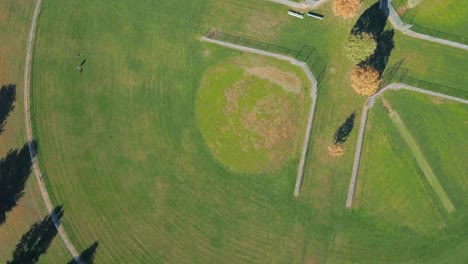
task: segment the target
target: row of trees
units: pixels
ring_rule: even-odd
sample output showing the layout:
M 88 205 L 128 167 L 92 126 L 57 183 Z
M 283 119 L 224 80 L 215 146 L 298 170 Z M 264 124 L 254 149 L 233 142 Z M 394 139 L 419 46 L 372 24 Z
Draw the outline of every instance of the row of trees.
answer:
M 351 74 L 351 85 L 355 92 L 361 95 L 370 96 L 376 92 L 380 84 L 380 75 L 377 69 L 366 63 L 361 64 L 370 58 L 369 57 L 375 53 L 377 47 L 377 43 L 373 35 L 364 31 L 362 33 L 350 34 L 346 43 L 345 48 L 346 55 L 349 60 L 356 64 L 356 65 Z
M 371 96 L 377 92 L 381 82 L 381 77 L 384 71 L 391 52 L 394 47 L 393 37 L 394 33 L 393 30 L 384 31 L 387 19 L 386 13 L 381 11 L 378 2 L 363 12 L 352 29 L 348 38 L 344 45 L 345 55 L 349 60 L 355 64 L 350 76 L 351 84 L 352 89 L 358 94 L 365 96 Z M 358 12 L 361 7 L 361 0 L 333 0 L 332 9 L 335 15 L 348 19 L 354 17 Z M 351 121 L 351 117 L 340 127 L 335 135 L 333 142 L 328 148 L 331 156 L 338 157 L 344 154 L 344 142 L 346 138 L 337 138 L 337 134 L 346 135 L 350 132 L 354 123 L 354 114 Z

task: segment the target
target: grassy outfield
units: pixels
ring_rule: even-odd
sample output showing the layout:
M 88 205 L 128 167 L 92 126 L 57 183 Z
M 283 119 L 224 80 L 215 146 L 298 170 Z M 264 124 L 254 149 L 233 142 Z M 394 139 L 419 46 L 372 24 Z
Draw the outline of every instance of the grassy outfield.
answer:
M 467 169 L 467 159 L 465 154 L 467 146 L 465 138 L 466 136 L 466 117 L 468 113 L 468 106 L 461 104 L 417 94 L 407 91 L 394 92 L 386 93 L 385 96 L 395 110 L 397 110 L 402 120 L 411 132 L 435 174 L 450 197 L 455 207 L 466 207 L 468 177 L 465 173 Z
M 406 6 L 410 10 L 416 12 L 415 16 L 412 22 L 418 25 L 428 28 L 457 35 L 468 39 L 468 33 L 466 30 L 466 25 L 468 22 L 466 15 L 468 12 L 468 5 L 466 2 L 454 0 L 439 1 L 435 0 L 411 0 L 407 2 L 420 2 L 420 4 Z M 404 10 L 400 10 L 400 12 L 404 12 Z
M 399 116 L 396 111 L 392 111 L 389 116 L 400 134 L 400 135 L 404 140 L 411 151 L 420 168 L 423 172 L 427 180 L 449 214 L 455 209 L 450 199 L 438 180 L 434 173 L 414 139 L 410 132 L 405 125 Z
M 465 171 L 467 170 L 466 159 L 463 158 L 466 151 L 466 145 L 463 141 L 468 108 L 464 105 L 440 100 L 406 91 L 385 92 L 385 97 L 391 107 L 398 112 L 420 147 L 442 186 L 450 197 L 456 209 L 453 213 L 448 214 L 433 191 L 424 174 L 390 118 L 379 99 L 370 112 L 364 145 L 356 202 L 358 211 L 379 218 L 381 226 L 390 230 L 401 230 L 415 237 L 421 236 L 431 241 L 431 246 L 456 252 L 458 245 L 466 245 L 467 241 L 463 234 L 468 222 L 468 215 L 466 199 L 467 177 Z M 448 263 L 459 262 L 467 257 L 462 251 L 440 261 Z
M 5 129 L 0 135 L 0 159 L 4 158 L 10 149 L 19 149 L 25 144 L 23 105 L 22 96 L 23 64 L 27 33 L 28 33 L 33 6 L 33 2 L 6 0 L 0 2 L 0 43 L 0 86 L 11 84 L 16 84 L 16 95 L 15 108 L 10 114 L 6 121 Z M 12 211 L 8 213 L 6 222 L 0 225 L 0 263 L 4 263 L 8 260 L 11 260 L 11 255 L 16 245 L 19 241 L 22 235 L 28 231 L 31 225 L 45 216 L 46 211 L 43 204 L 42 199 L 36 184 L 35 179 L 31 173 L 24 192 L 24 196 L 19 200 L 18 204 Z M 47 255 L 40 257 L 40 263 L 65 263 L 71 257 L 60 239 L 56 238 L 52 242 Z
M 468 81 L 465 77 L 467 52 L 461 49 L 453 48 L 438 44 L 426 41 L 421 41 L 417 39 L 406 36 L 397 31 L 394 38 L 395 43 L 395 47 L 391 55 L 388 66 L 392 66 L 403 58 L 404 60 L 402 67 L 409 69 L 408 76 L 421 80 L 437 84 L 448 86 L 452 88 L 464 91 L 468 91 Z M 431 87 L 423 87 L 426 89 L 431 89 Z
M 96 263 L 128 262 L 145 263 L 163 262 L 218 263 L 228 260 L 235 262 L 284 262 L 288 263 L 353 261 L 358 262 L 441 262 L 447 254 L 454 259 L 467 257 L 464 253 L 465 240 L 443 236 L 443 230 L 409 236 L 395 221 L 383 226 L 380 218 L 366 210 L 346 210 L 344 206 L 357 133 L 352 133 L 345 144 L 346 154 L 338 159 L 329 158 L 327 149 L 335 131 L 354 110 L 359 111 L 365 99 L 353 94 L 347 77 L 353 65 L 344 58 L 343 44 L 355 20 L 344 21 L 330 15 L 330 3 L 324 4 L 319 11 L 326 15 L 326 20 L 301 20 L 288 16 L 284 6 L 261 1 L 175 1 L 147 2 L 136 5 L 130 1 L 68 1 L 48 0 L 41 16 L 34 68 L 34 105 L 35 127 L 41 147 L 39 158 L 56 202 L 65 205 L 67 216 L 63 223 L 75 244 L 82 250 L 98 239 L 100 244 L 96 253 Z M 304 185 L 298 199 L 292 198 L 298 159 L 289 159 L 278 169 L 253 176 L 249 174 L 226 169 L 212 154 L 196 113 L 197 93 L 202 93 L 204 78 L 223 61 L 242 56 L 240 52 L 201 43 L 198 38 L 209 28 L 298 49 L 305 44 L 314 46 L 328 63 L 327 77 L 320 89 Z M 395 45 L 419 51 L 415 44 L 401 37 Z M 419 70 L 420 76 L 445 81 L 428 68 Z M 463 70 L 449 68 L 451 61 L 438 61 L 447 72 Z M 434 47 L 441 57 L 453 51 Z M 75 68 L 86 59 L 82 74 Z M 440 246 L 448 240 L 452 246 L 459 242 L 459 247 Z
M 270 172 L 276 170 L 289 160 L 297 157 L 298 151 L 305 128 L 305 123 L 310 105 L 310 83 L 300 67 L 293 67 L 287 62 L 277 60 L 249 54 L 241 57 L 226 59 L 205 72 L 197 95 L 196 112 L 199 128 L 213 155 L 228 168 L 236 171 L 250 173 Z

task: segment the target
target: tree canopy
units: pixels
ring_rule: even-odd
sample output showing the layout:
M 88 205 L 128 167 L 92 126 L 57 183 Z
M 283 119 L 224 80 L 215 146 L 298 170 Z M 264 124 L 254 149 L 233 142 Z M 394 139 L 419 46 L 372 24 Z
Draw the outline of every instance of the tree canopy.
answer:
M 348 19 L 354 17 L 359 9 L 361 5 L 361 0 L 334 0 L 332 4 L 332 9 L 335 15 L 337 16 L 341 16 L 346 19 Z
M 356 66 L 353 70 L 351 75 L 351 79 L 352 83 L 351 85 L 355 92 L 362 95 L 370 96 L 374 94 L 377 90 L 380 84 L 380 77 L 379 73 L 376 69 L 371 66 L 366 65 L 364 66 Z
M 377 44 L 373 36 L 369 33 L 365 33 L 354 34 L 350 34 L 347 41 L 345 45 L 346 57 L 350 60 L 356 64 L 367 59 L 371 55 L 373 54 L 377 46 Z

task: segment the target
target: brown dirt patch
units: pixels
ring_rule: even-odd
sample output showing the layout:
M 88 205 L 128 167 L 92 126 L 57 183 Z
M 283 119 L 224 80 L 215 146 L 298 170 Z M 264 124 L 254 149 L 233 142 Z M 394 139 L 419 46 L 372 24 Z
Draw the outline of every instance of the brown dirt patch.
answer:
M 241 121 L 242 127 L 254 135 L 252 142 L 255 150 L 262 149 L 272 150 L 281 145 L 281 142 L 287 141 L 294 134 L 294 128 L 292 120 L 289 119 L 286 113 L 290 112 L 290 107 L 287 102 L 279 100 L 272 95 L 269 95 L 257 101 L 256 105 L 252 109 L 246 110 L 248 109 L 243 110 L 241 114 Z
M 240 137 L 241 142 L 241 147 L 244 152 L 264 150 L 268 151 L 269 159 L 273 161 L 272 164 L 281 164 L 286 158 L 292 150 L 291 143 L 296 134 L 295 119 L 292 107 L 288 101 L 270 94 L 258 99 L 254 104 L 247 106 L 240 106 L 239 102 L 251 88 L 249 79 L 242 79 L 236 83 L 233 87 L 225 91 L 226 104 L 224 108 L 224 113 L 229 124 L 222 128 L 223 131 L 233 133 Z M 240 125 L 249 136 L 245 137 L 245 132 L 239 131 L 234 127 Z
M 254 67 L 247 70 L 248 73 L 254 75 L 263 79 L 266 79 L 277 85 L 281 86 L 285 91 L 294 93 L 299 94 L 301 90 L 301 82 L 299 78 L 295 75 L 291 73 L 281 71 L 275 68 L 267 66 L 268 67 Z

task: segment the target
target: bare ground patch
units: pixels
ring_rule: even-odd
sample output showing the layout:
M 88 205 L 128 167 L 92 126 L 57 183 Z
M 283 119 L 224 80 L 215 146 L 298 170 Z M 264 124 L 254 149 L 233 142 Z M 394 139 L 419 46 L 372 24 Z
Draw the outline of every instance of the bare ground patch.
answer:
M 296 134 L 295 118 L 292 109 L 293 108 L 288 101 L 271 94 L 258 99 L 253 105 L 242 105 L 239 101 L 249 92 L 251 81 L 247 79 L 241 79 L 232 87 L 226 90 L 224 95 L 226 100 L 226 104 L 224 108 L 224 114 L 229 123 L 221 129 L 226 132 L 229 131 L 239 136 L 241 147 L 244 152 L 267 150 L 271 164 L 280 165 L 287 157 L 293 148 L 291 142 L 293 142 Z M 238 130 L 237 121 L 244 132 Z
M 295 75 L 291 73 L 284 72 L 272 67 L 268 66 L 266 67 L 255 67 L 247 69 L 247 73 L 254 75 L 263 79 L 266 79 L 282 87 L 286 91 L 298 94 L 301 92 L 301 82 L 299 78 Z

